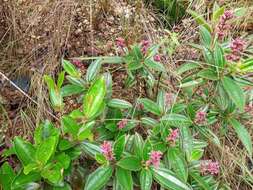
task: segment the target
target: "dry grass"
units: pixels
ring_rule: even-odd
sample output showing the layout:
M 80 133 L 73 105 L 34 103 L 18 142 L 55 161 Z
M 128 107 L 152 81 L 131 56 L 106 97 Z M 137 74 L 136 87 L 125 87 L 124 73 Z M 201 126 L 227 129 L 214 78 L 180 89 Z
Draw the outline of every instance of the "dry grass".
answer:
M 116 37 L 121 36 L 125 37 L 131 44 L 141 40 L 139 39 L 147 38 L 154 41 L 161 37 L 169 38 L 168 33 L 161 31 L 162 25 L 157 17 L 139 1 L 130 1 L 127 3 L 123 1 L 99 0 L 100 1 L 88 0 L 82 1 L 68 0 L 38 1 L 28 0 L 10 1 L 0 0 L 0 71 L 10 78 L 20 75 L 30 76 L 31 80 L 30 89 L 28 93 L 35 103 L 30 100 L 19 93 L 13 94 L 0 90 L 0 100 L 2 96 L 7 99 L 7 103 L 2 103 L 6 109 L 1 109 L 1 127 L 8 126 L 8 135 L 13 136 L 19 134 L 24 136 L 31 137 L 31 132 L 40 122 L 46 118 L 54 119 L 49 113 L 55 114 L 50 109 L 47 92 L 43 80 L 43 74 L 55 75 L 60 69 L 60 59 L 63 57 L 91 56 L 96 55 L 111 54 L 116 52 L 113 43 Z M 210 145 L 206 154 L 215 160 L 219 160 L 221 164 L 222 175 L 220 176 L 221 180 L 227 182 L 232 188 L 232 190 L 248 190 L 253 189 L 253 181 L 252 170 L 250 171 L 248 166 L 249 161 L 246 155 L 246 152 L 241 146 L 232 133 L 226 137 L 221 137 L 223 146 L 219 148 L 213 145 Z M 184 22 L 178 26 L 173 27 L 173 31 L 180 32 L 178 38 L 182 44 L 178 47 L 177 52 L 168 62 L 167 67 L 169 72 L 173 73 L 173 69 L 183 60 L 190 59 L 189 54 L 196 53 L 192 48 L 185 51 L 185 44 L 190 40 L 195 41 L 197 38 L 197 27 L 193 25 L 193 21 L 189 19 L 185 18 Z M 253 24 L 252 9 L 249 9 L 245 17 L 234 26 L 234 31 L 239 31 L 241 32 L 250 30 Z M 139 96 L 143 93 L 142 89 L 135 89 L 131 92 L 122 90 L 123 82 L 118 82 L 114 87 L 116 96 L 121 97 L 128 97 L 130 101 L 135 95 Z M 233 7 L 243 6 L 252 7 L 253 5 L 251 0 L 232 1 L 224 0 L 224 4 Z M 205 13 L 206 9 L 203 8 L 207 1 L 203 0 L 196 0 L 190 5 L 194 8 Z M 12 117 L 13 110 L 8 111 L 9 108 L 8 103 L 17 97 L 18 102 L 14 104 L 18 107 Z M 113 76 L 115 81 L 124 81 L 124 73 L 115 72 Z M 15 91 L 11 87 L 9 91 Z

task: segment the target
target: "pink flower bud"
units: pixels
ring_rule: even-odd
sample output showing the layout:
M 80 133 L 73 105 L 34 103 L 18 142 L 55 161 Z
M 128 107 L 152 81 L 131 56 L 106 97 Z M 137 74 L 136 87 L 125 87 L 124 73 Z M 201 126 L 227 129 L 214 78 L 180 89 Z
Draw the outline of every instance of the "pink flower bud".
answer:
M 146 160 L 146 165 L 148 166 L 152 164 L 155 168 L 158 168 L 160 164 L 160 160 L 162 157 L 162 152 L 158 151 L 152 151 L 150 155 L 150 158 L 147 162 Z
M 173 145 L 174 145 L 179 136 L 179 129 L 174 129 L 176 130 L 171 130 L 171 133 L 168 135 L 167 140 L 167 141 Z
M 127 125 L 128 121 L 127 119 L 123 119 L 117 123 L 118 128 L 121 129 L 122 129 Z
M 102 145 L 100 147 L 103 154 L 106 158 L 108 161 L 109 159 L 109 161 L 114 159 L 112 148 L 112 146 L 110 142 L 106 141 L 104 141 Z
M 147 54 L 146 53 L 150 45 L 150 42 L 148 40 L 144 40 L 142 41 L 141 42 L 141 51 L 143 54 Z
M 199 125 L 205 124 L 206 123 L 206 119 L 207 113 L 204 111 L 198 111 L 196 114 L 195 119 L 195 123 Z
M 83 65 L 81 61 L 82 60 L 74 59 L 72 62 L 76 67 L 81 68 Z
M 156 55 L 153 57 L 154 61 L 159 62 L 161 61 L 161 59 L 160 55 L 156 54 L 158 55 Z
M 200 165 L 200 169 L 201 173 L 205 175 L 209 173 L 212 175 L 217 175 L 219 172 L 219 163 L 217 162 L 213 162 L 210 160 L 205 160 L 201 161 Z
M 116 45 L 121 48 L 127 47 L 126 46 L 125 39 L 121 38 L 123 37 L 118 37 L 116 40 Z

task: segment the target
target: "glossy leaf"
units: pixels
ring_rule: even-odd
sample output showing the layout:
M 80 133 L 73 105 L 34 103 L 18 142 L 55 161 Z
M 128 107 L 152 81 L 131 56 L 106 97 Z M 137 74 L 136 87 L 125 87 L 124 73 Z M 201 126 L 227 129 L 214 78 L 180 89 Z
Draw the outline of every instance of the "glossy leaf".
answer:
M 139 99 L 140 103 L 142 103 L 144 107 L 145 110 L 150 112 L 154 114 L 159 116 L 160 114 L 161 116 L 161 112 L 158 105 L 154 102 L 152 100 L 145 98 L 141 98 L 143 99 Z
M 229 77 L 225 76 L 222 81 L 223 86 L 225 90 L 229 96 L 230 98 L 241 111 L 244 110 L 245 102 L 245 98 L 244 93 L 240 86 L 232 79 Z
M 101 107 L 103 103 L 106 92 L 106 86 L 104 77 L 100 77 L 100 78 L 96 80 L 92 86 L 90 88 L 84 98 L 83 108 L 84 110 L 84 114 L 88 119 L 96 115 L 100 110 L 99 110 Z
M 223 50 L 218 44 L 216 44 L 214 50 L 214 57 L 215 65 L 219 68 L 217 69 L 221 69 L 224 68 L 225 64 L 225 60 Z
M 198 72 L 197 76 L 198 76 L 205 79 L 212 80 L 218 80 L 218 78 L 217 74 L 214 70 L 210 69 L 203 69 L 205 70 L 200 70 L 202 71 Z
M 196 21 L 198 24 L 203 26 L 210 32 L 212 32 L 212 28 L 211 27 L 206 21 L 202 15 L 200 15 L 196 12 L 192 10 L 187 11 L 191 14 L 191 15 Z
M 155 60 L 149 59 L 145 59 L 144 63 L 148 68 L 153 69 L 156 71 L 165 72 L 166 70 L 162 63 L 154 61 Z
M 80 78 L 80 74 L 73 64 L 68 61 L 63 59 L 62 61 L 62 65 L 64 69 L 70 76 Z
M 152 174 L 150 170 L 148 169 L 142 169 L 141 173 L 140 174 L 140 180 L 141 190 L 151 190 L 151 188 L 153 180 Z
M 192 122 L 188 117 L 184 116 L 185 115 L 170 113 L 172 114 L 168 114 L 161 118 L 161 122 L 162 121 L 172 126 L 177 127 L 187 127 L 192 125 Z
M 198 174 L 193 172 L 190 172 L 190 176 L 197 182 L 199 187 L 203 188 L 203 190 L 211 190 L 211 188 L 209 184 Z
M 133 181 L 131 173 L 131 171 L 123 169 L 124 168 L 118 167 L 116 169 L 116 178 L 119 183 L 124 190 L 133 190 Z
M 106 166 L 108 167 L 101 166 L 88 176 L 87 180 L 85 184 L 84 190 L 101 190 L 107 183 L 111 177 L 112 175 L 113 170 L 111 166 Z
M 32 144 L 29 143 L 25 141 L 19 137 L 15 137 L 14 139 L 14 143 L 15 151 L 19 160 L 22 162 L 23 166 L 27 165 L 32 162 L 34 161 L 35 151 L 35 149 Z
M 169 169 L 163 168 L 152 168 L 153 175 L 155 180 L 164 187 L 169 189 L 178 190 L 191 190 L 191 189 L 188 185 L 177 178 L 174 172 L 170 171 Z
M 14 170 L 12 168 L 6 161 L 5 163 L 3 163 L 0 169 L 0 183 L 3 189 L 4 190 L 11 190 L 11 184 L 15 176 Z
M 200 67 L 199 63 L 193 62 L 188 62 L 190 63 L 186 63 L 182 64 L 179 68 L 177 68 L 176 72 L 179 76 L 180 75 L 188 71 L 190 71 Z
M 56 146 L 57 146 L 58 138 L 57 136 L 52 136 L 50 137 L 45 141 L 40 144 L 36 151 L 35 156 L 36 160 L 40 162 L 40 163 L 44 165 L 44 164 L 48 163 L 47 162 L 55 152 Z
M 30 173 L 27 175 L 23 174 L 23 172 L 20 172 L 14 179 L 12 183 L 12 189 L 14 190 L 25 189 L 25 188 L 28 184 L 32 182 L 36 182 L 40 180 L 41 178 L 40 174 L 38 173 L 32 172 L 34 173 Z
M 176 174 L 182 181 L 187 182 L 188 174 L 188 170 L 186 162 L 183 156 L 178 148 L 170 148 L 167 153 L 167 157 L 170 164 L 173 170 Z
M 87 70 L 86 76 L 86 80 L 89 82 L 91 82 L 94 78 L 95 80 L 95 78 L 99 72 L 102 64 L 102 59 L 100 58 L 96 60 L 90 64 Z
M 108 102 L 108 106 L 114 108 L 125 109 L 132 108 L 132 104 L 127 101 L 119 99 L 112 99 Z
M 125 144 L 125 135 L 123 135 L 117 139 L 114 144 L 113 149 L 114 154 L 116 158 L 116 160 L 119 160 L 124 150 Z
M 212 38 L 211 34 L 204 26 L 200 26 L 200 30 L 201 40 L 205 47 L 209 48 L 210 47 L 212 42 Z
M 84 90 L 84 88 L 83 87 L 78 85 L 69 84 L 67 85 L 66 85 L 61 88 L 61 95 L 64 97 L 70 96 L 82 93 Z
M 123 158 L 117 162 L 117 165 L 124 169 L 132 171 L 137 171 L 141 169 L 141 160 L 138 158 L 134 156 L 127 156 Z

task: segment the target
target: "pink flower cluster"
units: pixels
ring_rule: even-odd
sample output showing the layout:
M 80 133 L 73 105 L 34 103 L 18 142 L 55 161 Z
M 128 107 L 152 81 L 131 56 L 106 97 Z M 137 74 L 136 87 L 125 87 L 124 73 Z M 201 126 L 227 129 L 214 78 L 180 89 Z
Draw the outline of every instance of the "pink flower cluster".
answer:
M 144 40 L 142 41 L 141 42 L 141 52 L 144 54 L 146 54 L 148 49 L 150 45 L 150 41 L 148 40 Z
M 231 27 L 227 22 L 233 18 L 234 16 L 233 12 L 231 11 L 225 11 L 223 15 L 222 15 L 218 25 L 217 27 L 217 31 L 219 39 L 223 39 L 225 37 L 226 33 Z
M 128 121 L 127 119 L 123 119 L 117 123 L 118 128 L 121 129 L 122 129 L 127 125 Z
M 203 160 L 202 162 L 201 160 L 200 166 L 200 170 L 202 174 L 206 174 L 210 173 L 212 175 L 217 175 L 219 172 L 219 163 L 216 161 L 214 162 L 210 160 Z
M 198 111 L 196 114 L 195 119 L 196 120 L 194 120 L 196 124 L 200 125 L 205 124 L 207 119 L 206 120 L 207 113 L 204 111 Z
M 175 129 L 170 131 L 172 132 L 168 135 L 167 140 L 170 144 L 174 145 L 179 136 L 179 129 Z
M 116 45 L 121 48 L 122 48 L 126 47 L 126 43 L 124 38 L 120 37 L 119 37 L 117 38 L 116 39 Z
M 150 154 L 150 158 L 147 162 L 146 160 L 146 165 L 149 166 L 152 164 L 155 168 L 158 168 L 160 164 L 160 160 L 162 157 L 162 152 L 158 151 L 152 151 Z
M 237 39 L 233 40 L 230 46 L 231 50 L 232 50 L 231 54 L 230 54 L 226 56 L 227 60 L 235 62 L 240 60 L 241 56 L 241 52 L 242 53 L 244 49 L 246 44 L 245 41 L 244 41 L 240 38 L 235 38 Z
M 109 159 L 109 161 L 114 159 L 114 157 L 112 149 L 112 144 L 110 142 L 106 141 L 104 141 L 102 145 L 100 147 L 103 154 L 106 158 L 108 161 Z

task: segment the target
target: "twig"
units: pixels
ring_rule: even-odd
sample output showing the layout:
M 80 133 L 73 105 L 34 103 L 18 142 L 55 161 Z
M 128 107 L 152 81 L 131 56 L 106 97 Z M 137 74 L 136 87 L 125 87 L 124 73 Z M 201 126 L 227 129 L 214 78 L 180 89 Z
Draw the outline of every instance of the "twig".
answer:
M 4 79 L 6 80 L 14 87 L 19 91 L 32 102 L 38 106 L 39 105 L 38 102 L 37 102 L 32 98 L 25 92 L 12 81 L 4 74 L 0 71 L 0 74 L 3 78 Z M 60 121 L 60 119 L 50 112 L 51 111 L 45 110 L 48 114 L 58 121 Z

